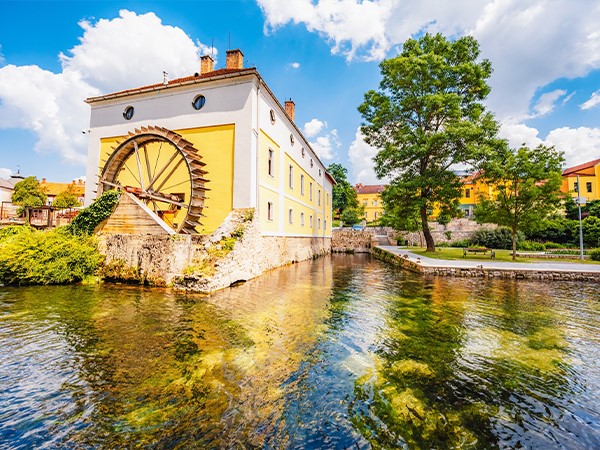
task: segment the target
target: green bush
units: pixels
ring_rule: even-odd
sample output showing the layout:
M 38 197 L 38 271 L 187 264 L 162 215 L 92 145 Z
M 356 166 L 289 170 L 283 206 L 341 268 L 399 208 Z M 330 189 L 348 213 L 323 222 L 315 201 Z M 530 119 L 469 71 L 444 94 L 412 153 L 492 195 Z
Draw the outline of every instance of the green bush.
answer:
M 469 244 L 472 246 L 479 246 L 497 249 L 512 249 L 512 237 L 511 230 L 506 227 L 499 227 L 494 229 L 481 229 L 476 231 L 471 239 L 469 239 Z M 523 235 L 520 233 L 517 234 L 517 243 L 523 239 Z
M 546 249 L 561 249 L 565 248 L 565 245 L 556 243 L 557 242 L 545 242 Z
M 600 261 L 600 248 L 595 248 L 597 249 L 594 249 L 589 252 L 590 258 L 591 260 L 596 261 Z
M 546 249 L 546 245 L 542 243 L 534 241 L 526 240 L 524 240 L 517 243 L 517 249 L 519 250 L 530 251 L 545 251 Z
M 108 218 L 115 208 L 118 202 L 120 195 L 119 191 L 115 190 L 110 190 L 105 192 L 99 197 L 89 206 L 80 212 L 73 220 L 70 224 L 65 227 L 70 232 L 74 234 L 85 234 L 92 235 L 96 227 L 103 221 Z
M 31 233 L 35 231 L 33 228 L 28 225 L 11 225 L 0 229 L 0 243 L 6 239 L 11 237 L 17 235 L 24 233 Z
M 64 284 L 80 281 L 87 276 L 94 274 L 102 259 L 96 248 L 95 238 L 91 236 L 75 236 L 63 228 L 49 231 L 23 231 L 4 238 L 0 242 L 0 283 L 15 285 L 40 284 Z
M 527 232 L 525 237 L 529 240 L 533 240 L 541 242 L 552 241 L 550 242 L 566 245 L 578 242 L 579 231 L 578 230 L 579 225 L 578 221 L 570 220 L 563 218 L 557 218 L 540 222 L 534 231 Z
M 471 242 L 467 239 L 463 239 L 465 240 L 458 240 L 454 241 L 447 245 L 450 247 L 454 247 L 461 248 L 469 247 L 470 243 Z M 439 246 L 440 246 L 440 244 L 436 244 Z

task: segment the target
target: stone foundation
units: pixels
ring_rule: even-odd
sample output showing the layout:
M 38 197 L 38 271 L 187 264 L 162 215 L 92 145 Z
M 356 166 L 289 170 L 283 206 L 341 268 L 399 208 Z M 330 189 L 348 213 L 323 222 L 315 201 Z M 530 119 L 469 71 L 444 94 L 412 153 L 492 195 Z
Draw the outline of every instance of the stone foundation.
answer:
M 240 209 L 232 212 L 215 232 L 208 236 L 174 235 L 170 236 L 115 234 L 100 234 L 99 249 L 106 257 L 103 274 L 109 280 L 143 283 L 155 285 L 172 285 L 177 288 L 202 292 L 212 292 L 258 276 L 274 268 L 326 254 L 331 251 L 331 238 L 274 237 L 263 236 L 260 231 L 252 209 Z
M 332 252 L 349 253 L 368 253 L 371 251 L 372 243 L 372 234 L 367 231 L 361 231 L 349 229 L 335 229 L 332 234 L 332 243 L 331 241 Z
M 395 255 L 380 248 L 373 248 L 373 254 L 378 258 L 407 270 L 425 275 L 467 277 L 499 278 L 512 279 L 545 280 L 570 281 L 589 281 L 596 282 L 600 281 L 600 273 L 596 272 L 575 272 L 555 270 L 519 269 L 506 269 L 464 268 L 422 266 L 418 261 L 412 261 L 407 258 L 397 255 Z

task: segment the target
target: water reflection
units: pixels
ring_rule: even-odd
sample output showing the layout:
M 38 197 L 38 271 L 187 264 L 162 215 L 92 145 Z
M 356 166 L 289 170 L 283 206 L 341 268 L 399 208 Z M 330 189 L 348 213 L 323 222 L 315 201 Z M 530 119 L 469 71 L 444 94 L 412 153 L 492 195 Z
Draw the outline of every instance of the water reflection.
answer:
M 437 278 L 428 279 L 402 272 L 366 256 L 334 256 L 276 270 L 259 279 L 209 297 L 129 286 L 94 286 L 2 288 L 0 294 L 0 442 L 11 448 L 51 447 L 252 448 L 520 448 L 591 448 L 600 446 L 600 337 L 600 287 L 593 285 Z

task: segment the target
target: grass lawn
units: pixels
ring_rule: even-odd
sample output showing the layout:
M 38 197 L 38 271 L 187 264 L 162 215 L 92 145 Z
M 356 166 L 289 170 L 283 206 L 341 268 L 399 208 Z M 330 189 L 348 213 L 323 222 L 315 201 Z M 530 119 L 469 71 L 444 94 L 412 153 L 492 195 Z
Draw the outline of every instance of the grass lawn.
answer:
M 476 260 L 474 261 L 490 260 L 490 253 L 485 254 L 479 253 L 468 253 L 465 259 L 463 256 L 463 248 L 436 248 L 436 252 L 426 252 L 424 247 L 408 247 L 407 249 L 416 254 L 425 256 L 436 259 L 447 260 Z M 580 260 L 556 258 L 549 259 L 545 258 L 519 258 L 518 256 L 514 262 L 530 263 L 533 262 L 550 262 L 573 263 L 600 264 L 596 261 L 586 260 Z M 512 262 L 512 250 L 495 250 L 495 260 Z

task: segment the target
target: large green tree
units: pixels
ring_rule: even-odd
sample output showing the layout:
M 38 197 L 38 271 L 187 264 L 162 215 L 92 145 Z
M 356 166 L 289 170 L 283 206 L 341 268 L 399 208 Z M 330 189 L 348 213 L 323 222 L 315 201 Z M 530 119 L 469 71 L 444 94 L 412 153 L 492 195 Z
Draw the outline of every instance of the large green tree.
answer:
M 383 196 L 386 214 L 395 216 L 391 221 L 400 226 L 420 221 L 428 251 L 435 251 L 434 241 L 428 226 L 428 215 L 437 206 L 445 216 L 453 214 L 461 189 L 461 182 L 452 169 L 457 164 L 474 164 L 495 147 L 504 143 L 496 138 L 498 126 L 492 115 L 486 112 L 482 102 L 491 90 L 486 81 L 492 73 L 491 63 L 487 60 L 478 61 L 479 45 L 473 37 L 465 37 L 451 41 L 440 35 L 427 34 L 417 40 L 409 38 L 399 56 L 383 61 L 380 65 L 382 77 L 379 90 L 367 92 L 359 110 L 365 120 L 361 129 L 367 143 L 379 149 L 374 161 L 378 178 L 388 177 L 391 181 Z
M 347 180 L 347 169 L 340 164 L 333 163 L 326 169 L 338 183 L 334 185 L 332 191 L 332 207 L 335 215 L 339 217 L 347 208 L 357 208 L 358 206 L 357 194 L 353 187 Z
M 44 192 L 39 182 L 36 177 L 30 176 L 15 184 L 12 196 L 12 202 L 17 205 L 20 205 L 19 213 L 22 213 L 26 207 L 30 206 L 33 207 L 42 206 L 46 203 L 47 196 Z
M 518 231 L 528 232 L 540 226 L 549 214 L 553 213 L 561 204 L 561 197 L 560 188 L 562 181 L 561 173 L 564 160 L 563 154 L 552 147 L 546 147 L 541 145 L 533 149 L 523 146 L 517 150 L 507 149 L 497 154 L 495 158 L 488 160 L 485 165 L 485 178 L 494 188 L 495 193 L 489 198 L 481 198 L 475 209 L 475 215 L 478 222 L 487 222 L 510 227 L 512 234 L 512 258 L 516 259 L 516 240 Z

